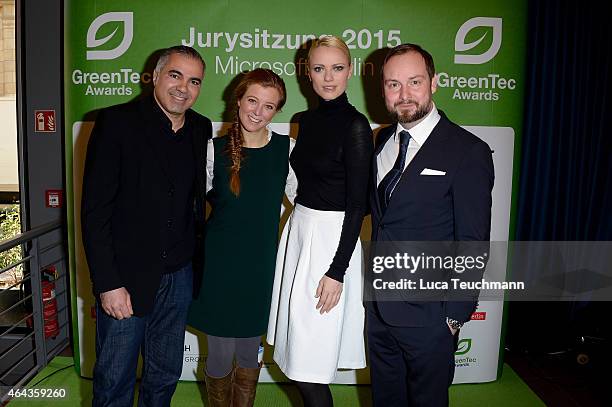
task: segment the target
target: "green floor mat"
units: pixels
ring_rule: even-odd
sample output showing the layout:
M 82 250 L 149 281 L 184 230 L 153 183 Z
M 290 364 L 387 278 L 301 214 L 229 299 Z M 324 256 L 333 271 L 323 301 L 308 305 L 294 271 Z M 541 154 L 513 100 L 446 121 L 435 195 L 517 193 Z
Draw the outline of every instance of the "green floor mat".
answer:
M 450 406 L 480 407 L 493 406 L 497 407 L 514 406 L 528 407 L 545 405 L 516 374 L 508 365 L 504 365 L 503 373 L 500 379 L 494 383 L 453 385 L 450 390 Z M 24 398 L 14 399 L 8 404 L 12 407 L 25 406 L 29 407 L 82 406 L 90 406 L 92 395 L 92 381 L 78 376 L 73 366 L 73 359 L 68 357 L 57 357 L 27 385 L 41 389 L 65 389 L 66 398 L 52 398 L 38 399 Z M 281 384 L 263 383 L 258 386 L 255 407 L 300 407 L 301 403 L 297 390 L 290 384 Z M 371 407 L 370 387 L 366 385 L 331 385 L 335 407 Z M 201 385 L 193 382 L 180 382 L 173 398 L 172 407 L 202 406 L 208 404 L 202 399 L 206 396 Z

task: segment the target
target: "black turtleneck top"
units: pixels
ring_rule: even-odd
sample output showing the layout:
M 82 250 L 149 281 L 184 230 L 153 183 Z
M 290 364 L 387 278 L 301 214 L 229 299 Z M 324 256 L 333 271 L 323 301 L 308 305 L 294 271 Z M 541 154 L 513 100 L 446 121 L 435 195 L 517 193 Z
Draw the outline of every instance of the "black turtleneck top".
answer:
M 355 109 L 348 101 L 348 97 L 344 94 L 329 102 L 319 98 L 319 106 L 315 109 L 307 111 L 299 119 L 299 130 L 296 144 L 290 157 L 290 161 L 298 180 L 297 196 L 295 202 L 311 209 L 330 211 L 345 211 L 339 244 L 329 269 L 325 274 L 329 277 L 342 282 L 357 241 L 366 211 L 371 159 L 373 151 L 372 130 L 366 117 Z

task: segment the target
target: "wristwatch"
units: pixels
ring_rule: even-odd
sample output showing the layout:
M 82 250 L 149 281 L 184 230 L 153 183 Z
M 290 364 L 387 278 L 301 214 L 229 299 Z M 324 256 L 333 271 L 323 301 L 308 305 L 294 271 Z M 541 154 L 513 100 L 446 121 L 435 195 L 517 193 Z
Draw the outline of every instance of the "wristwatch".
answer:
M 463 323 L 462 323 L 458 321 L 447 317 L 446 320 L 447 324 L 452 328 L 458 330 L 463 327 Z

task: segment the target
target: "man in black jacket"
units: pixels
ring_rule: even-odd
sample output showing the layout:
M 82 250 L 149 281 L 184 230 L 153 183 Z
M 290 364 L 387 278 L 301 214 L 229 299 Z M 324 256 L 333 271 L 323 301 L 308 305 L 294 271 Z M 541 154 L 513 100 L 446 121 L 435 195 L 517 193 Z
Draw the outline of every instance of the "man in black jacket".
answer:
M 485 142 L 449 120 L 445 114 L 437 109 L 431 95 L 437 90 L 433 57 L 417 44 L 402 44 L 390 50 L 385 59 L 382 74 L 385 104 L 397 123 L 379 132 L 372 164 L 374 184 L 370 194 L 372 213 L 372 242 L 376 242 L 379 248 L 399 242 L 462 242 L 452 245 L 461 248 L 455 253 L 482 254 L 481 248 L 487 248 L 490 237 L 492 194 L 494 171 L 491 149 Z M 448 388 L 453 381 L 455 348 L 458 331 L 475 310 L 477 293 L 453 294 L 450 302 L 438 297 L 423 301 L 402 300 L 384 292 L 375 296 L 375 301 L 369 302 L 367 307 L 368 339 L 374 406 L 448 406 Z M 479 272 L 466 272 L 470 278 L 479 278 Z M 437 251 L 445 245 L 428 244 Z
M 138 405 L 169 405 L 182 369 L 182 359 L 187 311 L 192 298 L 194 271 L 192 261 L 196 244 L 196 217 L 201 224 L 205 185 L 204 172 L 207 140 L 212 134 L 211 121 L 190 109 L 198 97 L 206 66 L 198 52 L 184 45 L 166 49 L 161 55 L 153 75 L 154 95 L 137 101 L 102 109 L 98 114 L 88 147 L 83 185 L 82 212 L 83 241 L 96 299 L 96 363 L 94 369 L 93 406 L 132 405 L 138 355 L 141 350 L 144 364 Z

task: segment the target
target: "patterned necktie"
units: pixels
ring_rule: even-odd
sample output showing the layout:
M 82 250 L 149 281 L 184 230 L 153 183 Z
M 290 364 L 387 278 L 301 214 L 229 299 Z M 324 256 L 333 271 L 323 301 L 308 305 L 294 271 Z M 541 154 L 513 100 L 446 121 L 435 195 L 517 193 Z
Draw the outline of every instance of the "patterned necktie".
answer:
M 382 212 L 386 211 L 392 192 L 400 179 L 404 169 L 408 145 L 411 137 L 408 131 L 402 130 L 399 135 L 400 137 L 399 152 L 397 158 L 392 168 L 380 182 L 377 189 L 381 206 Z

